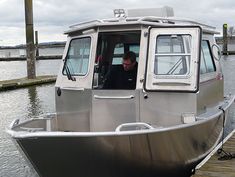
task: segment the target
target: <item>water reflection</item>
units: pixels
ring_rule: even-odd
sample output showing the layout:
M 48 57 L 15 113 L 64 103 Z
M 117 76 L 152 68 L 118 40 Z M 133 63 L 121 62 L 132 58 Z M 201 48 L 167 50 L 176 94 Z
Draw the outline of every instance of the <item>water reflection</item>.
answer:
M 235 84 L 234 86 L 235 80 L 235 76 L 234 78 L 235 73 L 234 69 L 235 67 L 235 56 L 233 55 L 229 55 L 231 56 L 223 56 L 221 59 L 221 64 L 224 76 L 224 89 L 225 95 L 231 94 L 235 94 Z M 232 104 L 232 105 L 229 111 L 228 115 L 229 119 L 227 120 L 226 127 L 226 134 L 227 134 L 232 131 L 235 127 L 235 104 Z
M 0 177 L 38 177 L 35 171 L 31 168 L 30 168 L 21 155 L 5 131 L 6 127 L 15 119 L 27 119 L 44 114 L 55 111 L 54 105 L 54 84 L 48 84 L 50 85 L 35 86 L 22 89 L 13 90 L 4 92 L 0 92 L 0 102 L 1 100 L 0 109 Z
M 40 104 L 42 104 L 39 97 L 38 98 L 37 89 L 36 87 L 31 87 L 29 88 L 28 89 L 28 99 L 29 97 L 28 112 L 27 110 L 28 115 L 27 117 L 29 118 L 41 115 L 42 113 L 43 115 L 42 105 Z

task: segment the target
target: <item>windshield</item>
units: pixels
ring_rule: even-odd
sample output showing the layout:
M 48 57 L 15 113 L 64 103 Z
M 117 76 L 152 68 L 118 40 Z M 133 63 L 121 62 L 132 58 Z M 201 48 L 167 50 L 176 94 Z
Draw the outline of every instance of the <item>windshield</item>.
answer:
M 70 72 L 71 76 L 82 75 L 82 76 L 87 74 L 90 55 L 91 39 L 90 37 L 85 37 L 87 38 L 79 38 L 71 40 L 65 62 L 63 70 L 63 74 L 65 75 L 69 72 L 66 72 L 66 70 Z

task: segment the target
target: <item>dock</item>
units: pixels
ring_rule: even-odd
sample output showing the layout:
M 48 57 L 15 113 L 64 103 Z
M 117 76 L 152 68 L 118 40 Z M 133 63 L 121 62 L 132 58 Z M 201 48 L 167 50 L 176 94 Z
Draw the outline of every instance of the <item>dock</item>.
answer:
M 218 149 L 220 149 L 222 145 L 222 142 L 197 166 L 195 173 L 192 177 L 235 177 L 235 157 L 234 159 L 235 151 L 235 130 L 229 134 L 224 140 L 223 148 L 224 152 L 222 152 L 219 154 L 217 153 Z M 231 156 L 224 156 L 225 154 L 226 153 Z M 222 158 L 223 159 L 218 160 L 218 158 Z
M 56 76 L 52 75 L 45 75 L 43 76 L 38 76 L 34 79 L 28 79 L 27 77 L 18 79 L 8 80 L 0 81 L 0 91 L 12 90 L 13 89 L 21 88 L 34 85 L 38 85 L 48 83 L 52 83 L 56 81 Z

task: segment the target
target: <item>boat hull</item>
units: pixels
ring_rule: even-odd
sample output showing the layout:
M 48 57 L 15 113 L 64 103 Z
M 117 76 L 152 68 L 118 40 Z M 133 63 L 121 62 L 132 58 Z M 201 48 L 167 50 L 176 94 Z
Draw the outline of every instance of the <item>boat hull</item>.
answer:
M 93 135 L 85 134 L 73 134 L 65 132 L 47 136 L 46 132 L 42 133 L 36 133 L 35 136 L 31 135 L 30 136 L 21 138 L 19 137 L 15 139 L 41 177 L 53 177 L 79 176 L 86 177 L 137 177 L 160 177 L 190 176 L 191 172 L 195 167 L 215 146 L 218 142 L 221 135 L 223 124 L 223 120 L 221 115 L 218 117 L 190 125 L 184 125 L 173 128 L 155 130 L 136 133 L 102 134 Z

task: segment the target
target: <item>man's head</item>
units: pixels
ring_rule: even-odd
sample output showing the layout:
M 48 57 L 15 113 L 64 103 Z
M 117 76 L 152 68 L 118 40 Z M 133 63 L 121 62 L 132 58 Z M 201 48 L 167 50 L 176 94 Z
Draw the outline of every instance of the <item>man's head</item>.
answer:
M 126 53 L 123 55 L 123 67 L 125 71 L 129 71 L 133 69 L 135 67 L 136 61 L 136 54 L 134 52 L 130 51 Z

